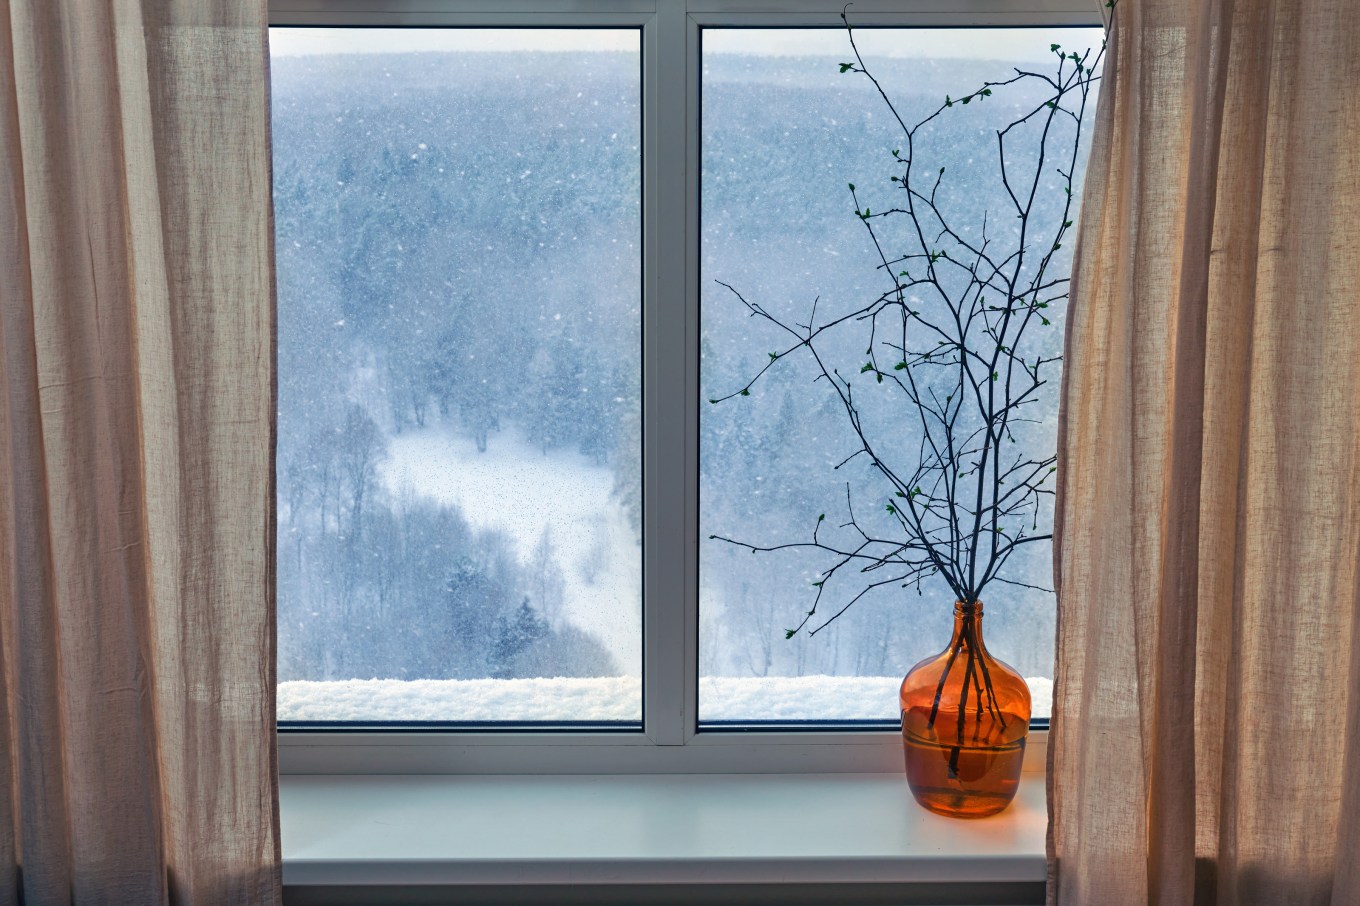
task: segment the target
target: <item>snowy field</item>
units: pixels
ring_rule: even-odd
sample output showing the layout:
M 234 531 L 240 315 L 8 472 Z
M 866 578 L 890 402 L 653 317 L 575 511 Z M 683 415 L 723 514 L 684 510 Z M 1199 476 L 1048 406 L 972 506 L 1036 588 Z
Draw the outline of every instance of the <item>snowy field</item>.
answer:
M 278 684 L 278 720 L 285 721 L 636 721 L 640 719 L 641 683 L 637 677 L 573 679 L 569 678 L 399 681 L 395 680 L 359 680 L 335 682 L 292 681 Z M 700 682 L 700 711 L 704 721 L 741 720 L 896 719 L 899 677 L 806 677 L 705 677 Z M 1034 718 L 1048 718 L 1051 706 L 1051 679 L 1035 677 L 1026 679 L 1032 692 Z
M 512 428 L 492 433 L 486 452 L 478 452 L 472 439 L 440 425 L 389 437 L 389 457 L 381 468 L 381 479 L 396 498 L 413 494 L 456 505 L 476 528 L 499 530 L 511 539 L 521 560 L 527 560 L 547 528 L 565 581 L 565 615 L 567 621 L 599 638 L 612 655 L 622 675 L 639 675 L 641 654 L 641 551 L 623 509 L 612 496 L 613 472 L 570 450 L 543 451 Z M 592 717 L 583 719 L 634 719 Z

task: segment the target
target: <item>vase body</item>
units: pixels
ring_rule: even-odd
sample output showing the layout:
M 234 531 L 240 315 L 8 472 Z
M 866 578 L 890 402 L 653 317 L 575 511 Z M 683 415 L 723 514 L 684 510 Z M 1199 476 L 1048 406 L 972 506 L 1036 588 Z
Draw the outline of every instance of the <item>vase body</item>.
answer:
M 1000 812 L 1011 802 L 1018 788 L 1031 711 L 1030 693 L 1024 679 L 1012 668 L 988 654 L 982 636 L 982 602 L 956 603 L 953 636 L 944 651 L 913 666 L 900 687 L 900 702 L 906 775 L 913 794 L 922 807 L 950 817 L 979 818 Z

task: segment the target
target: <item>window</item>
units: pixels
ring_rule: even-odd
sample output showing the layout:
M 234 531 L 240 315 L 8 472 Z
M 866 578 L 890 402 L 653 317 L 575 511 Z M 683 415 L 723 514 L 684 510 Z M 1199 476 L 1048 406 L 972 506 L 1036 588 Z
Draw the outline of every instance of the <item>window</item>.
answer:
M 883 292 L 883 267 L 856 205 L 875 211 L 895 207 L 902 129 L 867 77 L 841 72 L 840 61 L 853 58 L 844 29 L 708 28 L 702 34 L 701 399 L 700 448 L 700 726 L 868 722 L 896 723 L 896 690 L 909 666 L 938 653 L 950 636 L 952 593 L 940 578 L 886 584 L 855 601 L 857 592 L 888 573 L 826 572 L 838 558 L 806 547 L 752 551 L 808 542 L 818 517 L 821 540 L 847 551 L 862 537 L 842 524 L 853 518 L 875 538 L 901 537 L 893 520 L 881 514 L 893 491 L 863 456 L 837 394 L 804 354 L 776 362 L 770 350 L 788 351 L 792 337 L 770 320 L 751 316 L 743 297 L 786 325 L 826 324 L 864 307 Z M 1100 29 L 1054 28 L 856 29 L 856 42 L 866 64 L 908 123 L 918 122 L 954 95 L 1025 70 L 1050 74 L 1057 67 L 1053 48 L 1099 48 Z M 997 175 L 997 129 L 1044 102 L 1035 82 L 997 89 L 996 102 L 960 105 L 917 136 L 917 168 L 940 173 L 939 205 L 960 233 L 982 235 L 990 214 L 994 243 L 1002 216 L 1016 217 Z M 1051 546 L 1042 542 L 1022 548 L 1007 566 L 1025 585 L 992 585 L 986 622 L 989 649 L 1028 678 L 1038 719 L 1048 719 L 1056 609 L 1050 583 Z M 907 475 L 922 437 L 905 393 L 879 392 L 865 379 L 856 407 L 879 442 L 890 432 L 890 467 Z M 1019 446 L 1038 458 L 1056 447 L 1056 369 L 1043 399 L 1025 411 Z M 823 335 L 827 367 L 853 375 L 863 365 L 870 334 L 853 323 Z M 1056 173 L 1042 174 L 1035 225 L 1061 212 L 1063 188 Z M 1042 356 L 1060 358 L 1062 322 L 1055 320 L 1030 341 Z M 906 220 L 882 226 L 879 239 L 896 250 L 915 247 Z M 1008 155 L 1012 179 L 1025 186 L 1036 164 L 1015 150 Z M 1070 251 L 1059 250 L 1050 267 L 1070 270 Z M 1069 139 L 1073 124 L 1057 123 L 1055 147 Z M 1073 183 L 1081 186 L 1085 145 Z
M 862 153 L 843 129 L 838 160 L 814 159 L 831 105 L 860 121 L 877 108 L 838 94 L 839 3 L 673 0 L 500 3 L 454 0 L 373 10 L 350 3 L 275 1 L 272 6 L 280 331 L 279 558 L 281 770 L 467 772 L 897 770 L 901 761 L 890 709 L 848 704 L 886 684 L 890 694 L 918 650 L 897 636 L 870 657 L 841 639 L 841 663 L 808 649 L 790 664 L 781 614 L 740 610 L 728 592 L 745 566 L 701 540 L 721 518 L 741 532 L 759 473 L 732 468 L 733 449 L 776 447 L 785 473 L 825 471 L 824 425 L 797 419 L 801 399 L 756 400 L 738 438 L 703 405 L 711 381 L 726 379 L 766 352 L 714 295 L 715 279 L 800 303 L 821 290 L 818 281 L 852 280 L 854 214 L 842 192 Z M 1042 26 L 1047 29 L 1100 24 L 1087 5 L 1038 0 L 951 13 L 925 12 L 907 0 L 871 4 L 858 13 L 858 28 Z M 784 172 L 797 191 L 742 209 L 764 169 L 782 162 L 816 171 L 835 192 Z M 759 731 L 772 702 L 825 675 L 823 707 L 778 714 L 785 726 Z M 438 627 L 402 610 L 419 596 L 467 619 Z M 777 444 L 769 430 L 792 406 L 799 444 Z M 862 635 L 901 630 L 866 608 Z M 797 612 L 797 593 L 781 586 L 769 599 Z M 992 620 L 988 642 L 1006 658 L 1005 630 Z M 796 586 L 812 563 L 750 572 L 783 569 Z M 922 61 L 899 55 L 889 67 L 903 74 Z M 1036 619 L 1024 629 L 1039 638 L 1052 629 Z M 1014 47 L 995 32 L 981 46 Z
M 638 727 L 641 719 L 641 284 L 639 49 L 637 29 L 399 29 L 275 28 L 271 31 L 279 326 L 278 562 L 279 718 L 282 724 L 596 724 Z

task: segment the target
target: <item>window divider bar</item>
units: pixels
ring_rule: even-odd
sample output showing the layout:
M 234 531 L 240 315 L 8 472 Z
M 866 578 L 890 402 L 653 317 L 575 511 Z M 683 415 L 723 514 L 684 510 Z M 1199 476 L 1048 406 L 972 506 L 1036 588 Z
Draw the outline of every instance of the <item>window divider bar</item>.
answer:
M 685 742 L 690 742 L 697 733 L 699 665 L 698 512 L 699 477 L 699 353 L 700 241 L 701 97 L 701 37 L 699 23 L 687 10 L 684 20 L 685 64 L 684 150 L 686 158 L 684 187 L 685 259 L 685 350 L 686 376 L 683 401 L 686 432 L 683 512 L 686 529 L 686 541 L 683 558 L 686 582 L 685 593 Z
M 687 638 L 686 616 L 694 579 L 687 567 L 686 549 L 694 547 L 694 526 L 686 511 L 687 472 L 692 466 L 690 447 L 696 439 L 685 418 L 688 360 L 686 246 L 690 243 L 685 215 L 687 125 L 684 119 L 664 112 L 685 109 L 687 84 L 683 2 L 659 2 L 655 16 L 643 29 L 643 199 L 644 485 L 643 656 L 644 724 L 647 735 L 659 746 L 683 745 L 694 716 L 687 713 L 685 687 L 691 646 L 676 643 Z

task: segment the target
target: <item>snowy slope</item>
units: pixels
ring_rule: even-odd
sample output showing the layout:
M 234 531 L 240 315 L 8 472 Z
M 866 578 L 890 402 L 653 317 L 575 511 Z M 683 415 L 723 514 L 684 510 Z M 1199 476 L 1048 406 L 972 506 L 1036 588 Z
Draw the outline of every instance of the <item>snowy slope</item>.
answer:
M 492 435 L 485 453 L 479 453 L 471 439 L 443 425 L 389 437 L 389 455 L 380 472 L 384 484 L 396 497 L 412 493 L 459 506 L 468 521 L 479 528 L 500 530 L 513 540 L 521 560 L 526 560 L 548 526 L 565 579 L 566 620 L 597 636 L 611 653 L 624 676 L 640 677 L 641 651 L 641 552 L 623 510 L 612 496 L 613 472 L 568 449 L 545 452 L 526 441 L 516 429 L 502 430 Z

